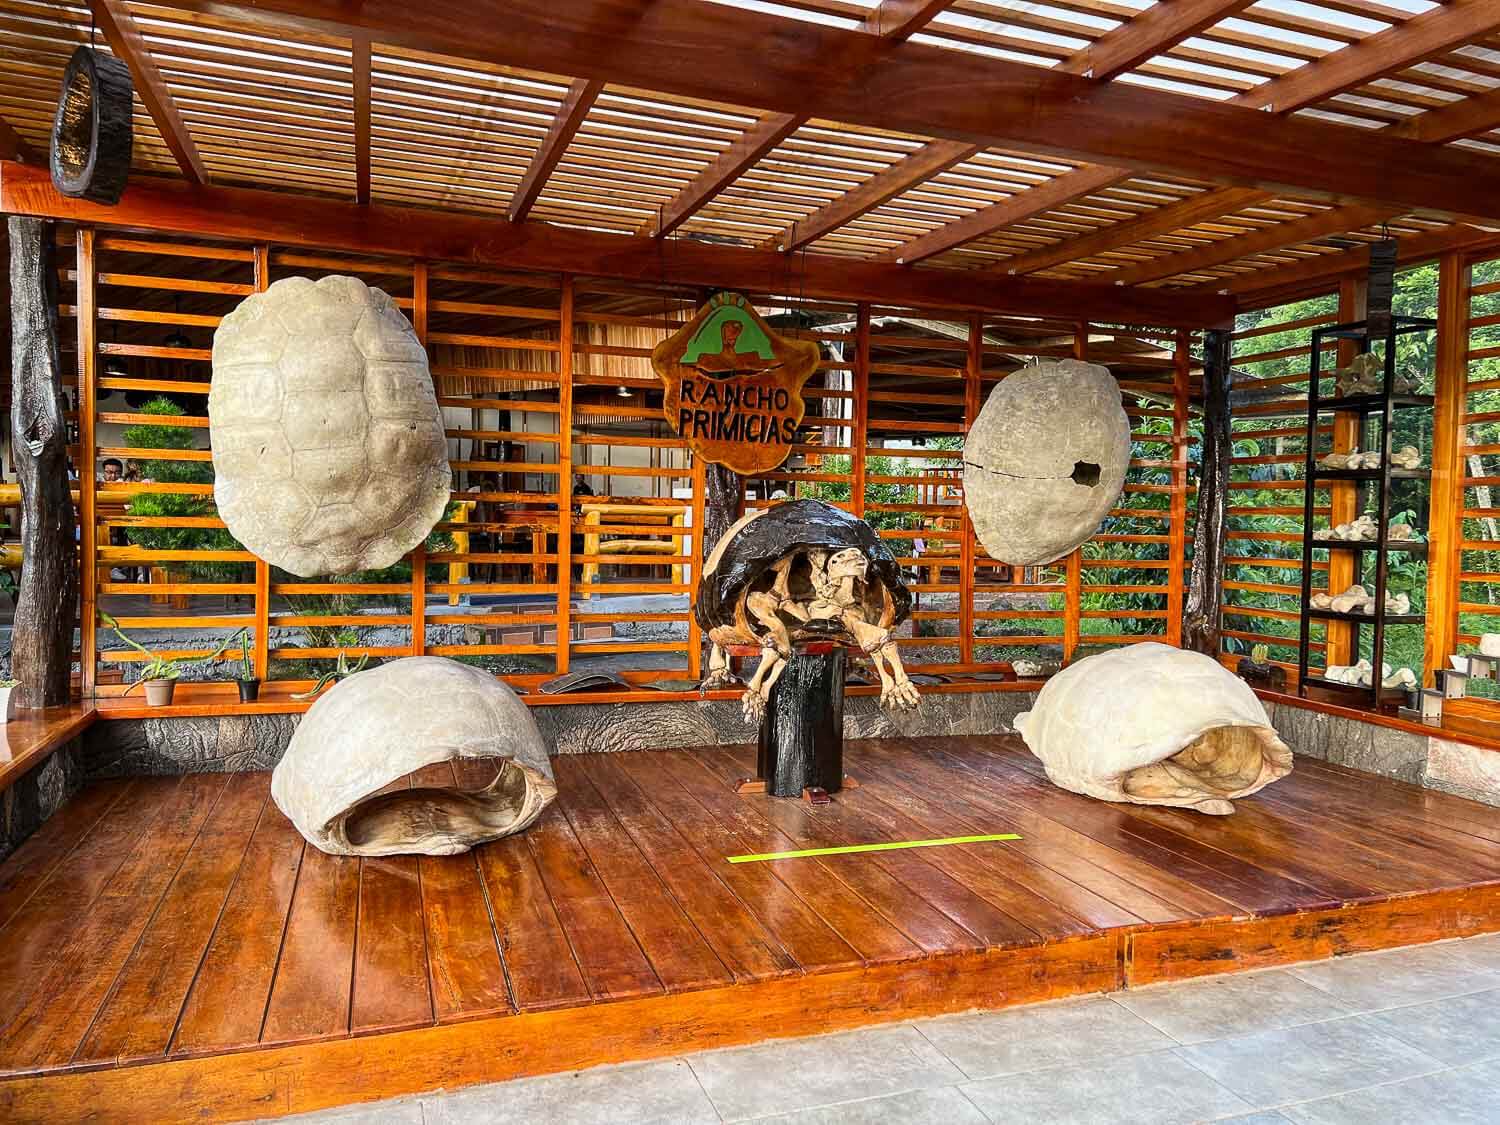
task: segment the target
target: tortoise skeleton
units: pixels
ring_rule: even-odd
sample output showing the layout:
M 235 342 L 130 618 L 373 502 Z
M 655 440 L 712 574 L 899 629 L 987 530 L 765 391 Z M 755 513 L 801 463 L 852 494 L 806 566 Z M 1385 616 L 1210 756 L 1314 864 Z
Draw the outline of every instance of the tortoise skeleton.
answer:
M 704 689 L 731 684 L 727 645 L 760 645 L 763 656 L 741 700 L 745 721 L 755 723 L 762 719 L 771 692 L 798 642 L 820 640 L 854 644 L 870 657 L 881 682 L 881 705 L 893 709 L 916 708 L 921 699 L 901 663 L 893 630 L 908 616 L 911 600 L 893 555 L 867 523 L 821 501 L 800 499 L 748 515 L 729 528 L 706 561 L 694 616 L 713 642 Z

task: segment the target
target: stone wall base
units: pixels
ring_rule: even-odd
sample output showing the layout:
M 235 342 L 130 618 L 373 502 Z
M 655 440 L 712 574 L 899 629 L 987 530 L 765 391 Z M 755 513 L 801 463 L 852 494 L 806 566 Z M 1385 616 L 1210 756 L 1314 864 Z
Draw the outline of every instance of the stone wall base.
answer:
M 78 778 L 271 769 L 280 759 L 300 717 L 286 713 L 219 717 L 113 720 L 95 725 L 83 736 L 81 751 L 70 751 L 66 767 L 50 762 L 39 768 L 69 771 L 37 782 L 53 797 Z M 1500 752 L 1291 705 L 1266 703 L 1274 725 L 1295 753 L 1500 806 Z M 557 705 L 534 708 L 532 712 L 555 754 L 685 748 L 754 742 L 756 730 L 742 721 L 737 701 Z M 845 709 L 845 737 L 865 738 L 1000 734 L 1012 732 L 1015 715 L 1030 708 L 1036 693 L 1025 692 L 929 693 L 919 711 L 893 714 L 882 711 L 874 697 L 850 697 Z M 6 796 L 7 806 L 40 807 L 42 787 L 33 795 Z
M 1274 726 L 1298 756 L 1311 757 L 1500 807 L 1500 752 L 1440 737 L 1379 725 L 1290 704 L 1266 702 Z
M 292 714 L 260 714 L 216 717 L 115 720 L 95 724 L 84 736 L 83 764 L 88 777 L 266 770 L 277 765 L 301 716 Z M 755 742 L 756 729 L 743 721 L 737 700 L 716 700 L 625 704 L 576 704 L 535 707 L 531 711 L 554 754 L 685 748 Z M 880 709 L 874 696 L 857 696 L 846 700 L 844 733 L 847 739 L 1009 733 L 1015 716 L 1031 707 L 1035 692 L 936 692 L 925 696 L 920 711 L 890 714 Z
M 46 759 L 16 780 L 0 794 L 0 862 L 5 859 L 82 787 L 85 777 L 82 761 L 81 739 L 74 739 L 56 748 Z

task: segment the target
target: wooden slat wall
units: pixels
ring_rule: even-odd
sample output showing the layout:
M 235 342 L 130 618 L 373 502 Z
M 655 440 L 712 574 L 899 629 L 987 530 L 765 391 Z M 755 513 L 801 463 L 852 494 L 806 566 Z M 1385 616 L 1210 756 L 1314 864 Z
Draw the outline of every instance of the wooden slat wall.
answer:
M 1500 486 L 1500 259 L 1491 258 L 1459 266 L 1458 295 L 1464 318 L 1458 333 L 1459 347 L 1455 369 L 1463 380 L 1456 404 L 1458 507 L 1450 524 L 1450 535 L 1457 548 L 1459 562 L 1446 612 L 1456 652 L 1476 652 L 1481 633 L 1500 631 L 1500 497 L 1496 491 Z M 1475 694 L 1496 694 L 1489 683 L 1474 682 Z
M 1234 444 L 1229 492 L 1225 576 L 1224 652 L 1244 653 L 1257 644 L 1267 644 L 1271 660 L 1293 665 L 1297 663 L 1304 499 L 1304 469 L 1308 359 L 1312 329 L 1338 320 L 1339 298 L 1331 292 L 1241 318 L 1233 342 L 1234 392 L 1286 393 L 1284 398 L 1245 404 L 1237 402 L 1233 409 Z M 1320 664 L 1326 642 L 1319 622 L 1314 632 L 1314 662 Z M 1329 514 L 1329 493 L 1320 491 L 1314 511 L 1325 517 Z M 1317 561 L 1314 587 L 1323 588 L 1328 563 Z M 1323 359 L 1325 369 L 1332 367 L 1333 349 Z
M 136 631 L 170 629 L 163 655 L 200 656 L 216 631 L 244 625 L 253 632 L 255 665 L 270 678 L 304 685 L 343 651 L 377 660 L 424 652 L 474 661 L 523 686 L 623 654 L 630 684 L 697 679 L 702 641 L 686 607 L 702 559 L 702 468 L 660 418 L 661 396 L 648 360 L 652 346 L 688 318 L 706 291 L 423 263 L 100 233 L 93 253 L 69 257 L 64 282 L 91 273 L 99 311 L 77 336 L 98 343 L 97 412 L 84 432 L 94 447 L 78 460 L 95 471 L 102 456 L 203 467 L 200 482 L 133 484 L 98 490 L 91 571 L 99 604 Z M 1063 659 L 1092 646 L 1155 638 L 1175 641 L 1188 493 L 1186 409 L 1193 341 L 1167 333 L 1030 319 L 975 319 L 941 311 L 847 305 L 755 293 L 756 303 L 823 345 L 825 364 L 808 388 L 808 414 L 792 459 L 781 470 L 744 482 L 746 507 L 773 502 L 773 493 L 823 497 L 874 520 L 914 576 L 916 614 L 900 633 L 907 666 L 939 673 L 974 670 L 1019 657 Z M 206 410 L 213 328 L 245 295 L 281 277 L 350 273 L 391 293 L 427 344 L 455 470 L 454 505 L 431 539 L 394 569 L 337 581 L 295 579 L 225 544 L 110 545 L 111 530 L 211 533 L 223 529 L 212 508 Z M 1122 382 L 1138 439 L 1128 489 L 1104 534 L 1078 557 L 1017 572 L 986 558 L 962 505 L 961 438 L 993 384 L 1031 358 L 1082 355 L 1113 367 Z M 140 423 L 140 398 L 163 392 L 188 412 L 166 423 L 194 434 L 193 448 L 152 455 L 125 446 L 119 427 Z M 117 695 L 140 657 L 100 631 L 96 691 Z M 192 510 L 143 520 L 122 507 L 141 492 L 187 496 Z M 177 601 L 131 617 L 124 598 L 149 594 Z M 116 568 L 156 568 L 150 585 L 110 576 Z M 623 611 L 586 595 L 640 597 Z M 126 390 L 139 397 L 127 408 L 115 396 Z

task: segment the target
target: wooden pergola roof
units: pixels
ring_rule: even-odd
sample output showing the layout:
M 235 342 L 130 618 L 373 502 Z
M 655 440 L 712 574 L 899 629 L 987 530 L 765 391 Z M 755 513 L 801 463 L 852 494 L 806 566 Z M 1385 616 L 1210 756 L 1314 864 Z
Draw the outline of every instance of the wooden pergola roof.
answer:
M 61 70 L 70 51 L 92 35 L 128 62 L 137 80 L 137 185 L 171 177 L 216 188 L 268 189 L 319 198 L 319 221 L 337 207 L 400 207 L 456 212 L 542 231 L 561 248 L 661 247 L 736 263 L 785 261 L 786 277 L 947 275 L 926 288 L 1088 297 L 1107 288 L 1159 310 L 1164 287 L 1187 309 L 1196 297 L 1252 296 L 1311 284 L 1362 264 L 1361 246 L 1390 230 L 1407 260 L 1494 240 L 1500 228 L 1500 3 L 1490 0 L 890 0 L 735 0 L 483 0 L 456 5 L 404 0 L 172 0 L 168 2 L 0 0 L 0 156 L 36 163 L 43 157 Z M 539 245 L 532 229 L 507 238 Z

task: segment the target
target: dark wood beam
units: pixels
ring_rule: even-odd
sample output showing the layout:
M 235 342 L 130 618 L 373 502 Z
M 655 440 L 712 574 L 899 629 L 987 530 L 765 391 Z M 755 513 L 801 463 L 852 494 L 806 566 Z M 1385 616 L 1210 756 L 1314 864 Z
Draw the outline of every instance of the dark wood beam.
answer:
M 1214 23 L 1249 6 L 1252 0 L 1178 0 L 1158 4 L 1125 22 L 1059 64 L 1057 70 L 1103 82 L 1132 69 Z M 908 242 L 880 256 L 882 260 L 912 264 L 1026 220 L 1128 179 L 1130 170 L 1109 166 L 1089 165 L 1057 178 L 1055 189 L 1032 196 L 1031 191 L 1006 200 Z M 1009 259 L 1001 268 L 1010 268 Z
M 1231 100 L 1229 104 L 1287 114 L 1369 79 L 1350 82 L 1350 75 L 1365 71 L 1371 77 L 1408 67 L 1500 24 L 1500 10 L 1481 1 L 1437 8 L 1305 65 L 1280 78 L 1264 83 Z M 991 221 L 1011 225 L 1049 210 L 1016 208 L 1017 218 L 1002 212 L 979 213 L 963 226 L 955 224 L 897 248 L 888 255 L 889 260 L 915 262 L 1003 228 L 990 225 Z M 1053 195 L 1067 203 L 1127 179 L 1129 171 L 1117 168 L 1113 180 L 1107 177 L 1109 169 L 1090 166 L 1060 177 Z M 1203 11 L 1188 13 L 1193 4 L 1160 3 L 1064 62 L 1060 68 L 1083 74 L 1089 52 L 1100 47 L 1113 35 L 1122 35 L 1157 12 L 1160 20 L 1171 20 L 1170 12 L 1177 10 L 1177 26 L 1190 25 Z M 1242 193 L 1219 193 L 1224 203 L 1220 216 L 1247 205 Z M 1006 259 L 994 267 L 1022 273 L 1047 267 Z M 1050 262 L 1086 257 L 1086 253 L 1068 253 L 1070 243 L 1064 242 L 1055 251 L 1066 256 Z M 1199 223 L 1215 216 L 1203 208 L 1207 200 L 1194 209 Z M 1131 243 L 1123 241 L 1096 245 L 1093 253 Z M 1049 261 L 1051 248 L 1043 249 L 1035 260 Z M 1267 191 L 1260 198 L 1267 201 L 1276 193 Z M 1401 131 L 1389 130 L 1389 136 L 1406 136 Z M 1187 32 L 1189 36 L 1208 24 L 1204 23 Z M 1210 2 L 1196 8 L 1213 8 Z
M 1127 286 L 1200 271 L 1231 262 L 1241 258 L 1355 230 L 1391 218 L 1389 209 L 1376 206 L 1354 204 L 1330 209 L 1303 218 L 1259 228 L 1246 234 L 1219 240 L 1183 252 L 1161 256 L 1108 274 L 1111 280 Z
M 969 215 L 876 256 L 875 260 L 906 264 L 916 263 L 1070 203 L 1077 199 L 1117 184 L 1131 175 L 1129 171 L 1110 166 L 1090 165 L 1061 175 L 985 207 Z
M 753 292 L 796 292 L 819 298 L 908 304 L 943 309 L 1076 317 L 1186 327 L 1220 324 L 1233 316 L 1234 302 L 1212 293 L 1185 300 L 1180 293 L 937 270 L 915 270 L 824 255 L 797 256 L 709 244 L 689 239 L 657 240 L 494 218 L 374 204 L 364 206 L 323 198 L 244 188 L 194 188 L 171 181 L 142 179 L 132 183 L 115 207 L 104 207 L 58 194 L 46 170 L 14 162 L 0 162 L 0 211 L 80 223 L 424 259 L 655 282 L 736 288 Z
M 1131 222 L 1113 225 L 1085 238 L 1068 240 L 1003 263 L 1011 273 L 1027 273 L 1064 261 L 1081 259 L 1234 213 L 1274 199 L 1274 194 L 1244 189 L 1218 189 L 1156 211 Z M 1415 115 L 1401 122 L 1385 127 L 1382 132 L 1438 145 L 1500 125 L 1500 91 Z M 1255 241 L 1217 244 L 1223 252 L 1231 252 L 1237 244 L 1242 250 L 1213 264 L 1279 247 L 1265 245 L 1274 235 L 1257 232 L 1247 237 Z M 1153 279 L 1126 270 L 1117 277 L 1127 284 Z M 1398 212 L 1388 210 L 1364 221 L 1363 225 L 1395 217 Z M 1294 230 L 1282 246 L 1293 245 L 1301 232 Z
M 123 0 L 90 0 L 90 8 L 113 53 L 127 65 L 134 80 L 136 94 L 148 112 L 186 180 L 193 184 L 207 184 L 209 176 L 189 131 L 137 25 Z
M 1334 52 L 1315 62 L 1291 71 L 1256 88 L 1257 101 L 1272 112 L 1281 114 L 1331 97 L 1448 52 L 1500 30 L 1500 6 L 1492 0 L 1451 0 Z
M 958 142 L 932 141 L 913 152 L 884 171 L 873 176 L 822 208 L 761 244 L 761 249 L 794 250 L 811 243 L 926 180 L 972 157 L 981 150 Z
M 0 160 L 21 160 L 32 163 L 38 163 L 39 159 L 24 139 L 4 120 L 0 118 Z
M 355 202 L 368 205 L 371 199 L 371 44 L 368 35 L 358 35 L 352 40 L 351 51 L 356 168 Z
M 1489 157 L 1453 150 L 1434 152 L 1408 140 L 1117 82 L 1103 83 L 992 57 L 911 42 L 896 44 L 872 35 L 700 0 L 656 0 L 645 6 L 608 0 L 476 0 L 463 6 L 410 4 L 408 0 L 370 0 L 334 7 L 305 0 L 256 0 L 256 7 L 226 6 L 222 0 L 166 0 L 174 6 L 246 13 L 274 28 L 291 17 L 328 27 L 376 31 L 383 41 L 553 73 L 604 79 L 687 97 L 988 146 L 1011 147 L 1077 161 L 1098 162 L 1285 193 L 1379 202 L 1481 216 L 1500 210 L 1500 168 Z
M 676 196 L 662 207 L 657 218 L 644 228 L 644 233 L 662 238 L 673 231 L 736 180 L 746 173 L 809 120 L 809 114 L 769 113 L 678 192 Z M 890 44 L 902 43 L 922 28 L 954 1 L 950 0 L 885 0 L 859 25 L 858 32 Z M 836 80 L 837 68 L 830 68 L 829 81 Z
M 1089 258 L 1123 246 L 1128 246 L 1193 226 L 1240 208 L 1254 205 L 1267 199 L 1267 194 L 1253 189 L 1236 188 L 1204 191 L 1145 213 L 1137 218 L 1109 225 L 1089 234 L 1063 240 L 1035 250 L 1002 260 L 996 268 L 1014 275 L 1028 274 L 1072 261 Z
M 1363 273 L 1368 264 L 1368 251 L 1362 247 L 1337 253 L 1323 254 L 1276 268 L 1249 272 L 1231 279 L 1222 279 L 1172 291 L 1185 294 L 1215 291 L 1236 297 L 1243 307 L 1257 308 L 1280 302 L 1280 298 L 1294 299 L 1322 287 L 1334 285 L 1343 277 Z M 1446 228 L 1398 238 L 1397 262 L 1408 266 L 1434 259 L 1449 251 L 1482 252 L 1500 247 L 1500 234 L 1460 223 Z
M 601 80 L 573 80 L 546 134 L 516 188 L 506 212 L 511 222 L 521 221 L 529 213 L 553 172 L 605 85 Z
M 1070 73 L 1080 74 L 1096 81 L 1105 81 L 1132 70 L 1206 28 L 1249 7 L 1255 0 L 1165 0 L 1130 18 L 1063 62 L 1060 66 Z
M 1500 127 L 1500 89 L 1487 94 L 1468 97 L 1448 105 L 1419 114 L 1384 130 L 1392 135 L 1405 137 L 1427 143 L 1442 143 L 1477 135 Z

